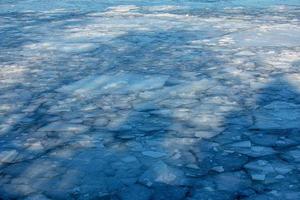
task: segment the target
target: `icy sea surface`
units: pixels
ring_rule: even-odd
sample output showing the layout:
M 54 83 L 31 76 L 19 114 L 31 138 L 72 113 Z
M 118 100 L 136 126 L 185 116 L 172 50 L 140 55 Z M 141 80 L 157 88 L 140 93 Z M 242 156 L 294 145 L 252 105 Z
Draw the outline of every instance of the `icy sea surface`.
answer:
M 97 200 L 272 200 L 300 200 L 300 0 L 294 0 L 155 0 L 151 1 L 137 0 L 0 0 L 0 199 L 53 200 Z

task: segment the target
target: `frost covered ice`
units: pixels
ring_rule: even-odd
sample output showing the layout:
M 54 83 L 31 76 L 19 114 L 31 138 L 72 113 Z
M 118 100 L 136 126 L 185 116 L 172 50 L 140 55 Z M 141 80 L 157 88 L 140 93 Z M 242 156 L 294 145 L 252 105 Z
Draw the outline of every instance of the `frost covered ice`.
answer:
M 174 1 L 170 0 L 140 1 L 135 0 L 87 1 L 54 0 L 50 2 L 32 0 L 1 0 L 0 6 L 0 199 L 83 199 L 154 200 L 245 199 L 249 200 L 266 199 L 300 199 L 299 167 L 300 161 L 300 5 L 298 0 L 292 0 Z

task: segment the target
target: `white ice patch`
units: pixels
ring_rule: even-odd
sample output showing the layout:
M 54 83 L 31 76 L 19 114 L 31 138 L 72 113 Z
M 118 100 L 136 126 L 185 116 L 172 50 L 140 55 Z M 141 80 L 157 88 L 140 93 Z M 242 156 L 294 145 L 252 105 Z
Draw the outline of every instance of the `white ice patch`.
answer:
M 32 51 L 32 50 L 36 50 L 40 51 L 42 50 L 59 51 L 69 53 L 80 53 L 84 52 L 91 51 L 97 48 L 97 45 L 92 43 L 86 43 L 82 42 L 76 43 L 55 42 L 49 41 L 51 42 L 46 42 L 34 44 L 32 44 L 24 46 L 24 49 Z
M 6 151 L 2 151 L 0 154 L 0 164 L 3 163 L 13 163 L 14 161 L 17 157 L 18 156 L 18 152 L 15 150 L 4 150 Z
M 128 12 L 133 10 L 137 10 L 138 8 L 137 6 L 133 5 L 122 5 L 118 6 L 110 7 L 106 10 L 112 11 L 117 13 L 122 12 Z
M 258 28 L 245 31 L 234 33 L 230 35 L 231 39 L 239 46 L 249 47 L 256 46 L 280 46 L 295 47 L 300 45 L 300 27 L 296 25 L 287 24 L 283 24 L 281 25 L 269 25 L 261 26 Z
M 106 93 L 113 94 L 125 94 L 133 92 L 137 92 L 156 89 L 163 87 L 169 76 L 163 75 L 154 75 L 152 76 L 148 75 L 134 74 L 133 73 L 129 74 L 105 75 L 99 76 L 90 76 L 69 85 L 63 86 L 56 91 L 60 92 L 74 94 L 85 94 L 89 93 L 106 94 Z
M 45 132 L 65 132 L 67 131 L 76 133 L 80 133 L 84 132 L 88 130 L 88 127 L 84 125 L 76 124 L 67 123 L 61 122 L 53 122 L 39 129 L 38 131 Z
M 59 45 L 59 50 L 63 51 L 64 52 L 73 53 L 77 53 L 91 51 L 97 48 L 97 45 L 90 43 L 76 43 L 72 44 L 69 44 L 65 45 L 63 44 Z
M 285 78 L 292 87 L 294 87 L 296 91 L 300 92 L 300 74 L 298 73 L 292 73 L 294 74 L 289 74 L 285 76 Z
M 150 11 L 170 11 L 177 10 L 181 10 L 185 8 L 188 8 L 186 7 L 181 5 L 181 6 L 168 5 L 165 5 L 161 6 L 156 6 L 146 7 L 144 8 Z

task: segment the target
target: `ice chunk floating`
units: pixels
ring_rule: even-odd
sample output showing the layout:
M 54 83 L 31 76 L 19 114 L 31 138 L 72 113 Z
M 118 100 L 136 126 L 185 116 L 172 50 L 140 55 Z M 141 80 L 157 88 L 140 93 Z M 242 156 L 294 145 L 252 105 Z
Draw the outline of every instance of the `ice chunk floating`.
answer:
M 129 74 L 104 75 L 98 76 L 91 76 L 78 81 L 72 84 L 64 86 L 56 91 L 72 94 L 86 94 L 92 92 L 99 94 L 125 94 L 133 92 L 137 92 L 156 89 L 163 87 L 169 76 L 165 75 L 148 75 L 136 74 L 133 73 Z

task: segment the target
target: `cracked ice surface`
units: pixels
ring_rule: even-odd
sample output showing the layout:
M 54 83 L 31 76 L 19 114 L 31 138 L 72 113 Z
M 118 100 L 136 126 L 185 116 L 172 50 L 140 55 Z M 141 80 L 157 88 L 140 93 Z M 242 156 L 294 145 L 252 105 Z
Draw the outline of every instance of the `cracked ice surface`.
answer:
M 0 199 L 111 199 L 130 200 L 187 199 L 191 200 L 208 199 L 300 199 L 299 169 L 300 165 L 300 5 L 298 0 L 175 1 L 169 0 L 140 1 L 134 0 L 94 1 L 54 0 L 50 3 L 34 0 L 15 1 L 3 0 L 0 5 Z

